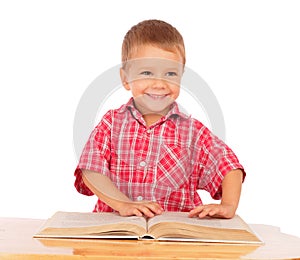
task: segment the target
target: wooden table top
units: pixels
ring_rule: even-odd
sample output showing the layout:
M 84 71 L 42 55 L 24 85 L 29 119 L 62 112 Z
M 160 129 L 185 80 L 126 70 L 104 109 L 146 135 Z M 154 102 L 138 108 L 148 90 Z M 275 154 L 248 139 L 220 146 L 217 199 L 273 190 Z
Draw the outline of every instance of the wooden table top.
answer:
M 264 245 L 241 245 L 210 243 L 186 242 L 162 242 L 147 240 L 140 241 L 132 240 L 112 240 L 90 239 L 37 239 L 32 237 L 40 228 L 45 220 L 12 218 L 0 218 L 0 259 L 45 259 L 52 258 L 58 259 L 81 258 L 114 259 L 198 259 L 300 259 L 300 238 L 281 233 L 279 228 L 266 225 L 250 225 L 253 229 L 260 237 L 264 241 Z

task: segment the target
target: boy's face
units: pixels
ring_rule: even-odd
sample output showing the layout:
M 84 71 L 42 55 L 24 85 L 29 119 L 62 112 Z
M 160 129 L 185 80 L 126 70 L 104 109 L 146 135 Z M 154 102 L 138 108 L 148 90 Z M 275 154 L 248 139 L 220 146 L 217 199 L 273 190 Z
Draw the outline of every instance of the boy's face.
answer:
M 157 47 L 150 45 L 145 45 L 138 48 L 131 60 L 126 63 L 125 69 L 121 69 L 121 77 L 123 85 L 126 89 L 131 91 L 134 99 L 135 105 L 137 108 L 143 115 L 148 114 L 156 114 L 165 115 L 169 110 L 169 106 L 178 98 L 180 91 L 180 83 L 184 65 L 182 64 L 183 60 L 179 53 L 166 51 Z

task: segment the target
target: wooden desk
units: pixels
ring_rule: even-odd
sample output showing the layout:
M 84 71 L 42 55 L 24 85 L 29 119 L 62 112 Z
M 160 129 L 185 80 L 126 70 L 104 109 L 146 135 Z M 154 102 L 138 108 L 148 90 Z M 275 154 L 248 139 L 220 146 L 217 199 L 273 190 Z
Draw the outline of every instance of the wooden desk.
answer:
M 263 225 L 252 225 L 252 227 L 264 241 L 265 245 L 230 245 L 211 243 L 166 242 L 144 241 L 116 240 L 93 240 L 88 239 L 84 240 L 68 239 L 34 239 L 32 237 L 39 229 L 45 220 L 4 218 L 0 218 L 0 259 L 45 259 L 49 258 L 62 259 L 77 258 L 116 259 L 184 259 L 300 259 L 300 238 L 280 233 L 279 228 Z

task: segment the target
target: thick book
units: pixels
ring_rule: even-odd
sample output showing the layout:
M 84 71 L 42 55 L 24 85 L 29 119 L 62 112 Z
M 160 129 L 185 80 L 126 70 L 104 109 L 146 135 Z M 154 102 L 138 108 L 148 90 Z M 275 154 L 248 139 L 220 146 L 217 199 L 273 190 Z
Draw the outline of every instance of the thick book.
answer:
M 123 217 L 115 213 L 90 213 L 68 212 L 57 212 L 50 218 L 45 223 L 41 230 L 33 237 L 40 238 L 87 238 L 110 239 L 153 239 L 162 241 L 189 241 L 208 242 L 231 243 L 262 243 L 258 236 L 251 230 L 250 226 L 237 215 L 231 219 L 206 218 L 202 219 L 198 218 L 189 218 L 187 212 L 168 212 L 149 218 L 133 216 L 127 217 Z

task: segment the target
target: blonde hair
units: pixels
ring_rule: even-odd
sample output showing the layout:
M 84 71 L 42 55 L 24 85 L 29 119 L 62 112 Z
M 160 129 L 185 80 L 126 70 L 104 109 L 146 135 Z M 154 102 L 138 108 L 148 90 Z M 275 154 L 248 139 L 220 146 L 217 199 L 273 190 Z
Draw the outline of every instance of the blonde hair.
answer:
M 183 60 L 184 65 L 186 60 L 185 54 L 185 50 L 183 38 L 176 28 L 169 24 L 163 21 L 159 20 L 145 20 L 132 27 L 127 33 L 124 38 L 122 46 L 122 61 L 123 67 L 126 62 L 132 58 L 137 48 L 142 45 L 152 45 L 167 51 L 174 52 L 178 51 L 181 56 Z

